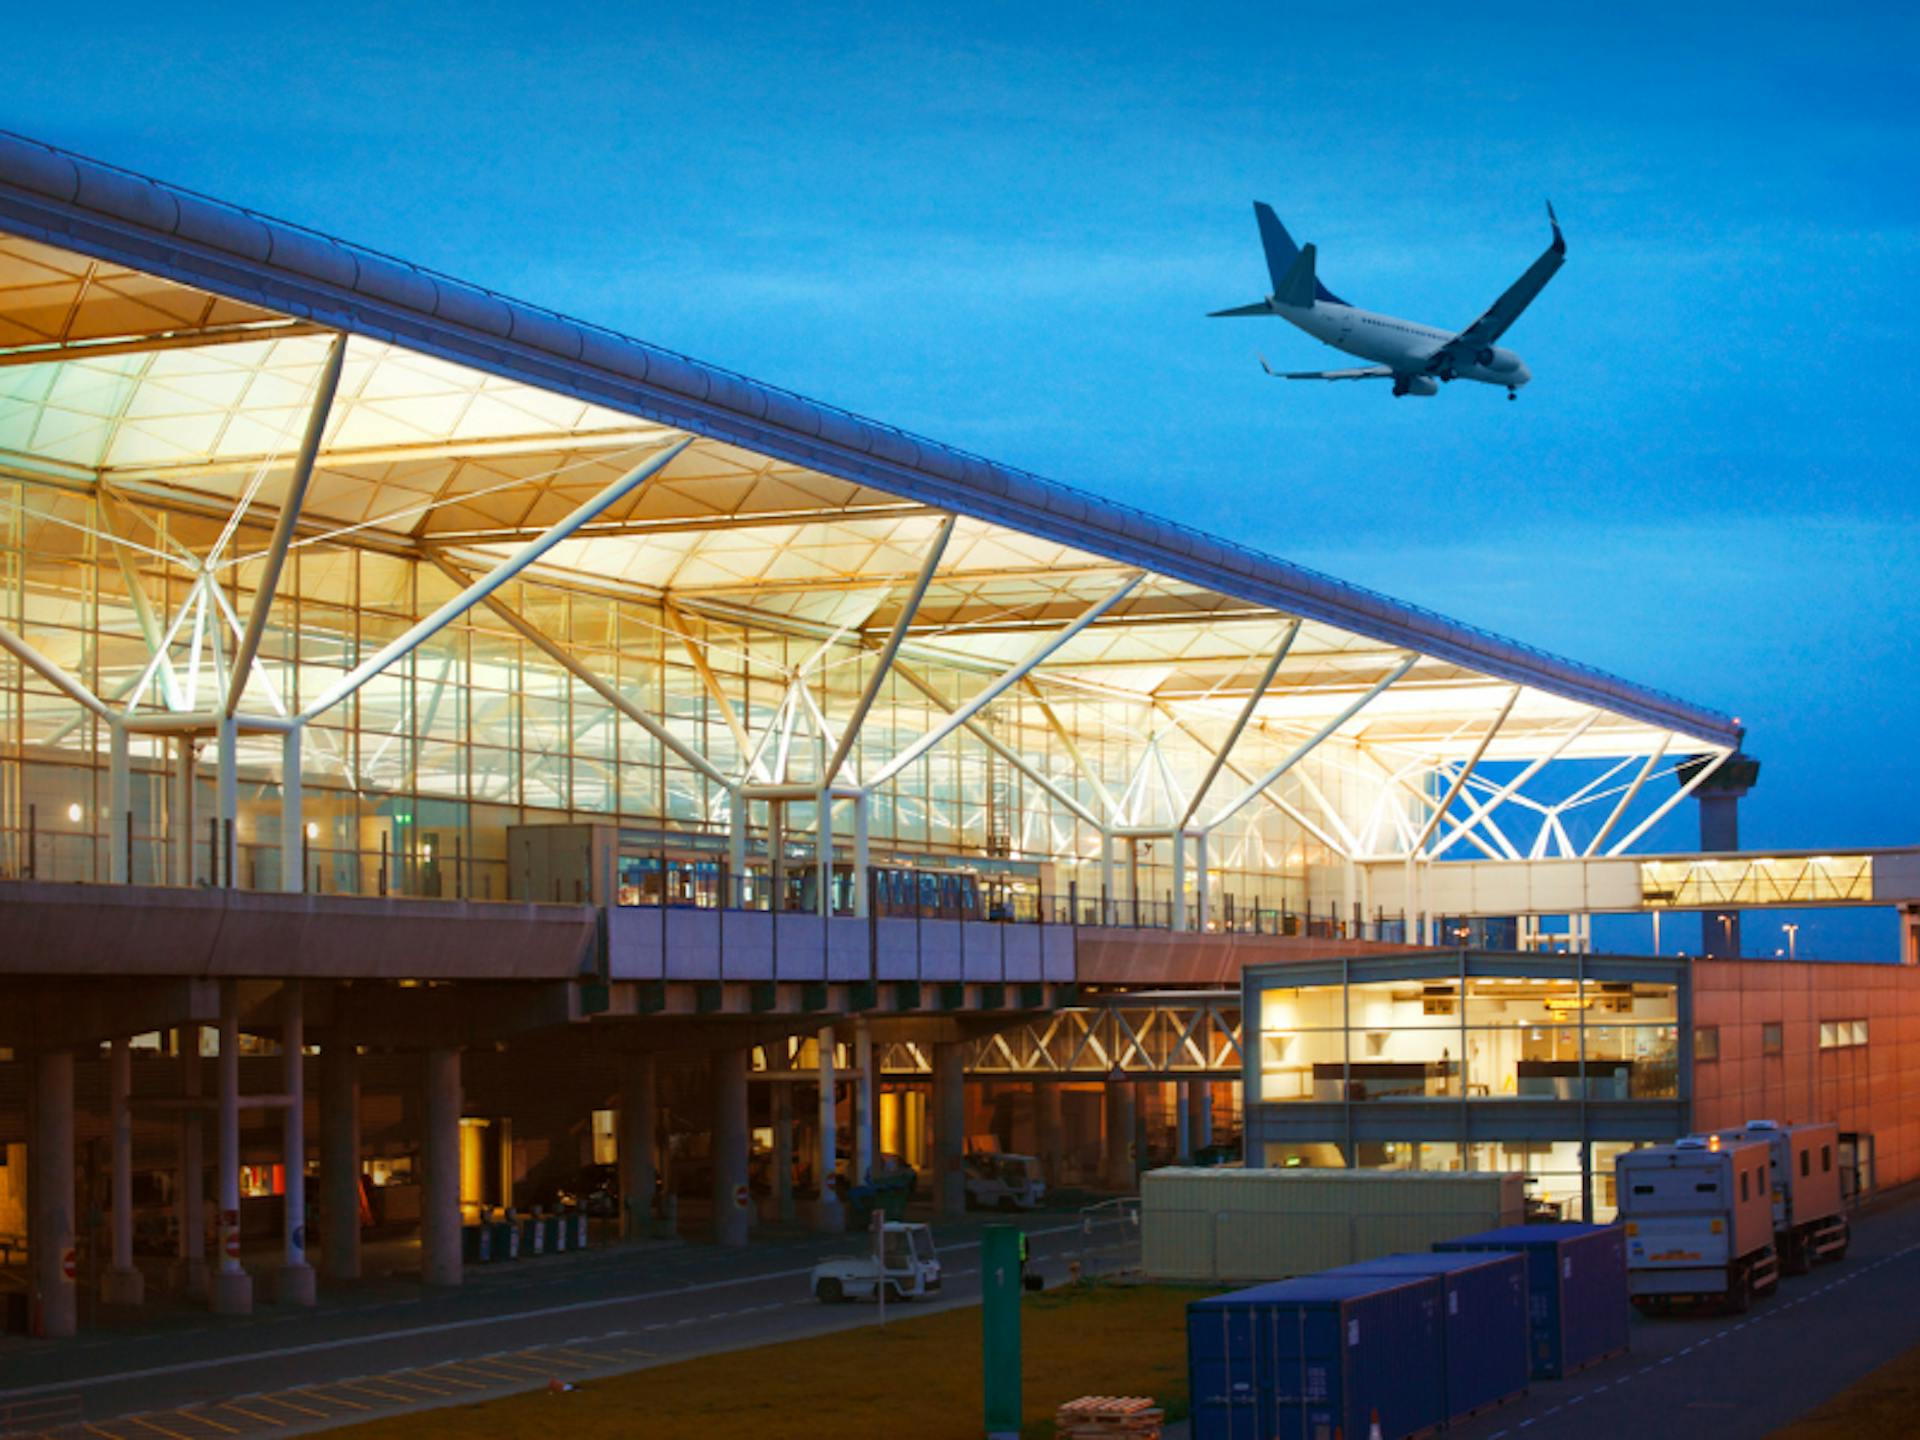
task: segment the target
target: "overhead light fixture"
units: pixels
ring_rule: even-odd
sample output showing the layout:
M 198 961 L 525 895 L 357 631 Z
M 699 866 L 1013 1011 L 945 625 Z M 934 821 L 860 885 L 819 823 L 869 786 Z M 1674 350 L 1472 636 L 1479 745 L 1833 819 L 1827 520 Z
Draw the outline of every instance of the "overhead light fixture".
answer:
M 78 823 L 83 819 L 84 813 L 83 807 L 77 802 L 71 802 L 67 809 L 67 816 L 70 822 Z

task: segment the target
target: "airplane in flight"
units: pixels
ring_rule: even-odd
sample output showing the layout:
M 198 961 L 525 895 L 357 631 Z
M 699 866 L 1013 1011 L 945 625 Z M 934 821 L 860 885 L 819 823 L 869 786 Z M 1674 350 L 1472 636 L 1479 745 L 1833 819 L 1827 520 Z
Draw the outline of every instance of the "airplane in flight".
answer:
M 1461 378 L 1506 387 L 1510 401 L 1532 376 L 1517 354 L 1496 344 L 1564 263 L 1566 244 L 1550 202 L 1547 207 L 1553 236 L 1549 248 L 1467 329 L 1455 332 L 1356 308 L 1336 297 L 1316 277 L 1316 245 L 1297 246 L 1270 206 L 1258 201 L 1253 206 L 1274 290 L 1265 301 L 1210 313 L 1212 317 L 1278 316 L 1337 350 L 1377 363 L 1359 367 L 1318 371 L 1276 372 L 1261 358 L 1262 369 L 1276 378 L 1292 380 L 1391 379 L 1393 396 L 1433 396 L 1442 384 Z

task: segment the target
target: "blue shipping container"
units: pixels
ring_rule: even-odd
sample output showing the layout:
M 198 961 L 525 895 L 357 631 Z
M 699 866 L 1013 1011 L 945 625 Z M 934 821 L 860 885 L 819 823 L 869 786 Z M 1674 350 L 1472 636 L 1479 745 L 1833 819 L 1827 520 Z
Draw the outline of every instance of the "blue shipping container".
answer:
M 1190 1303 L 1187 1313 L 1192 1440 L 1333 1440 L 1333 1436 L 1364 1437 L 1376 1411 L 1385 1440 L 1396 1440 L 1435 1428 L 1445 1420 L 1440 1281 L 1431 1277 L 1325 1275 L 1303 1277 Z
M 1516 1252 L 1398 1254 L 1359 1262 L 1326 1273 L 1334 1275 L 1432 1276 L 1441 1282 L 1443 1309 L 1442 1331 L 1445 1372 L 1445 1413 L 1448 1424 L 1525 1392 L 1531 1374 L 1527 1258 Z
M 1513 1251 L 1525 1254 L 1528 1262 L 1533 1375 L 1537 1378 L 1559 1378 L 1627 1348 L 1629 1315 L 1625 1242 L 1622 1227 L 1561 1223 L 1512 1226 L 1436 1243 L 1435 1252 Z

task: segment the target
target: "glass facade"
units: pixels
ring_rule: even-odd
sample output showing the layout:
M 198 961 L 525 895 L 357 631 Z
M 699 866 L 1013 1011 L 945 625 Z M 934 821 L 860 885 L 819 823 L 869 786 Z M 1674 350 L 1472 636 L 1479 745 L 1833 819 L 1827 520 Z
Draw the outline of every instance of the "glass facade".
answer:
M 1674 984 L 1566 978 L 1472 976 L 1465 979 L 1414 979 L 1261 990 L 1259 1060 L 1263 1101 L 1670 1099 L 1679 1095 L 1677 988 Z

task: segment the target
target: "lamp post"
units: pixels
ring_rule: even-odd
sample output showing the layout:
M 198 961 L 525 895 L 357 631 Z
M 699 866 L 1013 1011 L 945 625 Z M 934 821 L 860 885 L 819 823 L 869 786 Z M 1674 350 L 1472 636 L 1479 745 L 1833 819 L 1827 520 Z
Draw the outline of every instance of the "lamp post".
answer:
M 1796 948 L 1797 932 L 1800 927 L 1798 923 L 1783 923 L 1781 927 L 1787 937 L 1788 945 L 1788 957 L 1791 961 L 1796 958 Z
M 1716 917 L 1723 927 L 1723 940 L 1728 949 L 1732 949 L 1732 917 L 1726 914 L 1721 914 Z M 1730 954 L 1728 958 L 1739 958 Z

